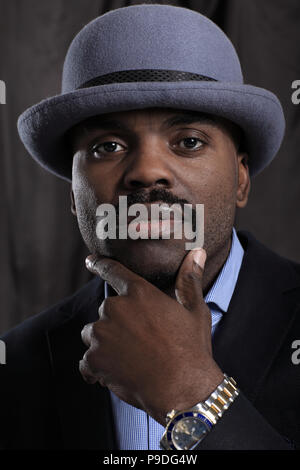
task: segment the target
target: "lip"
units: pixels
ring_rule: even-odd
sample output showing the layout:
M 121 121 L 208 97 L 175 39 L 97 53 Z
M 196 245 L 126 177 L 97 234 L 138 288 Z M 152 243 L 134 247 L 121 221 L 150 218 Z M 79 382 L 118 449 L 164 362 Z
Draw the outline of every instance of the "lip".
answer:
M 153 239 L 166 238 L 170 238 L 173 233 L 174 235 L 174 220 L 159 220 L 155 221 L 146 221 L 132 222 L 128 228 L 134 230 L 141 235 L 139 238 Z
M 139 217 L 139 222 L 136 223 L 147 224 L 145 223 L 152 224 L 157 223 L 160 221 L 164 221 L 165 219 L 170 220 L 170 225 L 174 225 L 174 220 L 182 220 L 182 210 L 180 205 L 180 210 L 177 210 L 177 207 L 172 209 L 171 206 L 176 203 L 171 204 L 161 201 L 156 201 L 151 203 L 142 203 L 146 208 L 148 213 L 148 217 L 146 219 L 142 219 L 137 215 L 131 216 L 127 215 L 127 223 L 123 224 L 127 226 L 138 217 Z M 160 205 L 159 214 L 160 214 L 159 218 L 151 217 L 151 207 L 155 206 Z M 177 202 L 176 206 L 179 204 Z M 119 226 L 119 222 L 117 225 Z
M 123 224 L 117 224 L 118 229 L 123 227 L 126 228 L 126 232 L 130 231 L 140 234 L 139 239 L 170 239 L 174 233 L 175 227 L 175 221 L 178 220 L 182 221 L 182 211 L 180 205 L 180 210 L 176 210 L 176 204 L 175 210 L 170 208 L 174 204 L 169 204 L 163 201 L 157 201 L 150 203 L 143 203 L 147 210 L 147 218 L 142 219 L 139 214 L 132 216 L 127 215 L 127 221 Z M 151 208 L 155 205 L 159 205 L 159 211 L 158 218 L 151 217 Z M 137 218 L 139 219 L 135 222 L 134 222 Z

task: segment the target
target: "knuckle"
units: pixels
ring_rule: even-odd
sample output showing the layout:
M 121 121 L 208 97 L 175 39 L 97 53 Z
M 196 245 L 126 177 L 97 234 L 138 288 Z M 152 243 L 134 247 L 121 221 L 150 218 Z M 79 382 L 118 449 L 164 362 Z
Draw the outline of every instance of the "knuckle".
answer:
M 100 319 L 103 319 L 105 314 L 104 312 L 104 308 L 102 303 L 98 309 L 98 315 Z
M 189 273 L 188 273 L 184 275 L 177 281 L 176 286 L 177 288 L 181 293 L 187 291 L 189 292 L 192 284 L 191 279 L 189 275 Z
M 107 299 L 104 299 L 100 306 L 98 310 L 99 317 L 102 318 L 106 317 L 108 313 L 109 307 L 109 298 L 105 298 Z
M 92 352 L 90 348 L 84 353 L 83 358 L 83 364 L 87 366 L 89 369 L 90 367 L 90 365 L 92 361 Z
M 84 343 L 89 343 L 91 338 L 91 332 L 92 324 L 90 323 L 84 326 L 81 332 L 81 337 Z
M 181 304 L 184 305 L 182 306 L 188 310 L 192 310 L 191 309 L 193 305 L 191 302 L 191 300 L 187 298 L 183 297 L 181 300 Z
M 186 273 L 185 274 L 183 277 L 183 281 L 187 284 L 195 283 L 199 284 L 202 280 L 201 276 L 198 274 L 194 272 L 191 271 Z
M 94 344 L 98 343 L 101 331 L 99 321 L 96 321 L 96 322 L 88 324 L 82 331 L 82 339 L 85 344 L 90 347 Z
M 91 325 L 90 334 L 92 340 L 97 338 L 97 328 L 96 323 L 94 323 Z
M 98 371 L 98 367 L 97 362 L 95 359 L 95 355 L 93 350 L 89 349 L 85 352 L 85 353 L 83 357 L 83 367 L 82 369 L 88 374 L 96 374 Z
M 119 296 L 117 297 L 109 297 L 103 300 L 103 301 L 98 310 L 100 320 L 107 320 L 112 317 L 117 313 L 118 309 L 118 305 L 120 301 L 121 297 Z M 99 326 L 99 327 L 103 325 L 102 322 Z
M 106 260 L 104 264 L 103 262 L 100 269 L 101 275 L 104 279 L 108 277 L 113 277 L 116 268 L 115 264 L 113 260 Z

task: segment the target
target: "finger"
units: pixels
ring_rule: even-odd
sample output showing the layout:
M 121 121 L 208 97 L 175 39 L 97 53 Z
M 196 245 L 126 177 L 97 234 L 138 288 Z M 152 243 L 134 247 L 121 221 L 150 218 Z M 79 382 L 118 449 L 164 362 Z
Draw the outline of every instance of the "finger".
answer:
M 206 258 L 206 251 L 201 247 L 200 249 L 191 250 L 184 259 L 177 275 L 175 286 L 175 292 L 177 300 L 186 308 L 191 311 L 198 311 L 204 303 L 203 294 L 203 288 L 202 284 L 203 280 L 203 275 Z
M 81 337 L 84 344 L 88 347 L 89 347 L 91 343 L 92 333 L 93 323 L 88 323 L 90 324 L 85 325 L 81 332 Z
M 118 305 L 120 307 L 122 300 L 119 296 L 114 296 L 116 297 L 109 297 L 104 299 L 101 304 L 98 310 L 99 319 L 103 321 L 108 318 L 110 317 L 110 315 L 111 311 L 115 311 L 114 310 L 115 305 L 118 309 Z M 97 324 L 99 325 L 98 321 Z
M 128 292 L 131 285 L 138 281 L 142 281 L 147 282 L 141 277 L 134 273 L 123 265 L 117 261 L 110 258 L 102 257 L 96 257 L 91 255 L 86 258 L 86 266 L 88 270 L 98 275 L 112 286 L 115 291 L 120 295 L 126 295 Z
M 91 369 L 89 364 L 89 360 L 87 358 L 88 354 L 88 350 L 84 355 L 81 361 L 79 361 L 79 370 L 83 378 L 87 383 L 92 384 L 99 382 L 99 383 L 102 387 L 106 387 L 106 384 L 104 378 L 98 374 L 93 373 Z
M 79 363 L 79 370 L 83 378 L 87 383 L 92 384 L 96 383 L 99 379 L 93 375 L 90 369 L 87 361 L 86 360 L 84 356 L 83 358 Z

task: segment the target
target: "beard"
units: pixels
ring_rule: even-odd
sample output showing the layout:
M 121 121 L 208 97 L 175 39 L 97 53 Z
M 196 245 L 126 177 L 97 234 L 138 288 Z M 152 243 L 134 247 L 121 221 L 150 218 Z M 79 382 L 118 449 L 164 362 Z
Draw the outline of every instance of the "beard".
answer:
M 96 234 L 97 221 L 96 212 L 99 203 L 93 191 L 88 186 L 76 193 L 76 211 L 79 229 L 83 239 L 91 254 L 109 257 L 121 263 L 129 269 L 160 289 L 165 291 L 170 289 L 175 283 L 178 270 L 186 254 L 185 245 L 186 239 L 139 239 L 135 240 L 129 239 L 115 239 L 107 238 L 104 240 L 99 239 Z M 171 196 L 163 189 L 155 189 L 145 195 L 145 191 L 133 193 L 127 197 L 127 201 L 128 207 L 136 203 L 148 203 L 160 201 L 169 204 L 190 204 L 188 201 Z M 193 231 L 196 223 L 196 214 L 193 208 Z M 115 208 L 117 217 L 119 213 L 119 204 L 113 204 Z
M 183 240 L 150 240 L 110 239 L 102 240 L 97 237 L 96 232 L 96 223 L 95 211 L 88 208 L 77 211 L 77 216 L 79 228 L 83 239 L 91 254 L 108 257 L 119 262 L 132 271 L 163 291 L 168 290 L 175 284 L 176 276 L 179 268 L 186 253 Z
M 82 237 L 91 254 L 108 257 L 117 261 L 158 288 L 163 291 L 170 291 L 174 288 L 178 271 L 187 253 L 184 239 L 159 239 L 155 240 L 141 239 L 134 240 L 130 239 L 108 239 L 102 240 L 98 238 L 96 232 L 97 220 L 96 213 L 98 205 L 102 204 L 97 199 L 92 189 L 88 185 L 75 192 L 77 220 Z M 211 257 L 221 258 L 227 243 L 231 236 L 235 213 L 233 201 L 225 198 L 220 194 L 214 194 L 207 205 L 209 211 L 205 210 L 205 240 L 204 247 L 207 253 L 207 260 Z M 140 203 L 148 203 L 160 201 L 169 204 L 192 204 L 184 199 L 179 199 L 163 190 L 155 189 L 148 193 L 138 191 L 128 196 L 128 208 L 131 204 Z M 118 204 L 113 204 L 116 210 L 118 215 Z M 193 217 L 193 230 L 195 231 L 194 218 Z

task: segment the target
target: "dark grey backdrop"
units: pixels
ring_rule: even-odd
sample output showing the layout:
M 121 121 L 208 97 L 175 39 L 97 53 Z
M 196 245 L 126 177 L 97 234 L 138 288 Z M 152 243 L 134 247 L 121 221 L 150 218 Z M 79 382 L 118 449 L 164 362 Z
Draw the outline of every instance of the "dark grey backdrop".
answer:
M 291 103 L 291 82 L 300 78 L 300 49 L 299 45 L 300 9 L 299 0 L 214 0 L 147 2 L 116 0 L 111 1 L 83 0 L 53 0 L 46 2 L 35 0 L 0 0 L 0 78 L 7 83 L 7 104 L 0 106 L 0 135 L 1 143 L 0 174 L 1 196 L 0 285 L 1 295 L 0 333 L 15 325 L 27 317 L 37 313 L 73 292 L 91 277 L 83 265 L 87 251 L 81 239 L 75 219 L 70 212 L 69 194 L 70 188 L 68 184 L 45 172 L 28 157 L 17 135 L 16 126 L 17 116 L 27 107 L 46 97 L 59 93 L 62 64 L 67 48 L 73 37 L 86 23 L 102 12 L 125 5 L 141 3 L 161 3 L 185 6 L 202 12 L 219 24 L 232 40 L 240 56 L 246 82 L 267 88 L 275 92 L 282 101 L 287 121 L 286 137 L 278 156 L 266 171 L 252 182 L 252 191 L 248 207 L 238 214 L 236 227 L 251 230 L 256 237 L 281 254 L 300 261 L 300 222 L 299 217 L 300 187 L 299 183 L 300 169 L 300 107 Z

